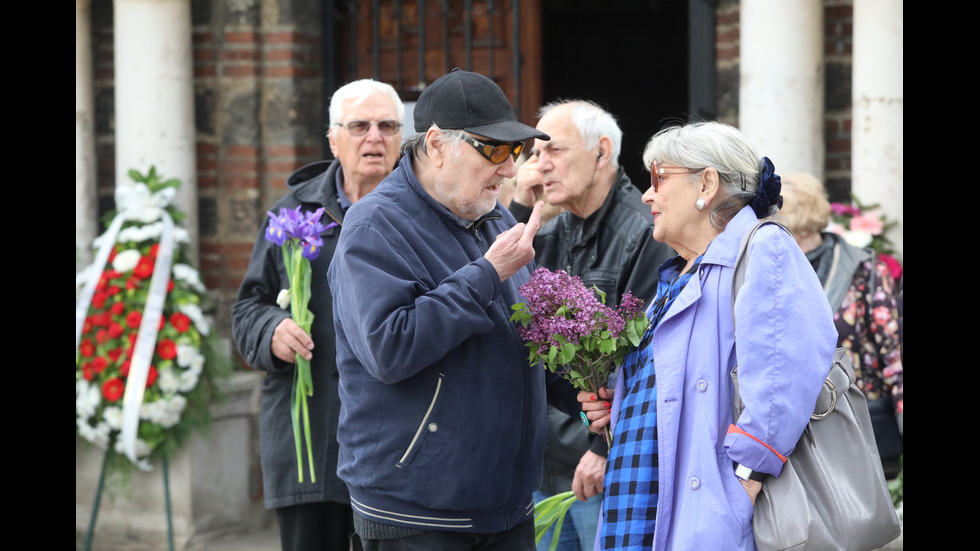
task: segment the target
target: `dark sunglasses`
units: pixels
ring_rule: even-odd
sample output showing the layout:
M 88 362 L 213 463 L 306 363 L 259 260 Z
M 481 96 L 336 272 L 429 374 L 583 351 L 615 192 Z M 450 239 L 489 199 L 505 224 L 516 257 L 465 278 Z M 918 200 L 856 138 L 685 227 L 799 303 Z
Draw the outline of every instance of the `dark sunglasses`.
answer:
M 485 142 L 476 139 L 463 133 L 462 140 L 471 145 L 485 158 L 493 164 L 500 164 L 506 161 L 508 156 L 512 156 L 516 163 L 525 146 L 524 142 L 511 143 Z
M 651 174 L 651 185 L 653 188 L 654 192 L 658 192 L 660 185 L 666 176 L 677 174 L 688 174 L 698 172 L 704 169 L 693 169 L 681 167 L 658 167 L 657 162 L 653 161 L 650 168 Z
M 351 135 L 357 137 L 362 136 L 368 133 L 372 125 L 377 125 L 380 133 L 385 136 L 392 136 L 398 133 L 402 124 L 395 120 L 384 120 L 375 122 L 363 120 L 355 120 L 345 123 L 337 123 L 336 126 L 346 126 Z

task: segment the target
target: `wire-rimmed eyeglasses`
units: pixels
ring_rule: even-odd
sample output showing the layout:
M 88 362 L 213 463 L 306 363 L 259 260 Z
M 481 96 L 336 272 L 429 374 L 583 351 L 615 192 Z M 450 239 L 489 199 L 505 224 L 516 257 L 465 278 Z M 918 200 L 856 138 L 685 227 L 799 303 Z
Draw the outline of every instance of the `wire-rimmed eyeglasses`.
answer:
M 364 120 L 354 120 L 346 123 L 336 123 L 335 126 L 346 127 L 352 136 L 359 137 L 367 134 L 372 126 L 376 125 L 380 133 L 385 136 L 393 136 L 399 132 L 402 124 L 395 120 L 370 121 Z

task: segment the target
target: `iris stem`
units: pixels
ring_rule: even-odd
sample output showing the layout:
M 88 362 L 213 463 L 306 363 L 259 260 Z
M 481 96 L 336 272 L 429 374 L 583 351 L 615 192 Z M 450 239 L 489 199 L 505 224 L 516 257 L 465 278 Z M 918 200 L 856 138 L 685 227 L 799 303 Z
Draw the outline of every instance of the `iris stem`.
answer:
M 315 469 L 313 460 L 312 437 L 309 418 L 308 397 L 313 395 L 313 388 L 310 361 L 297 354 L 296 356 L 293 389 L 294 402 L 291 410 L 296 448 L 299 482 L 303 482 L 302 448 L 305 440 L 307 451 L 307 459 L 311 482 L 315 482 Z M 284 260 L 287 262 L 291 293 L 291 315 L 295 323 L 306 332 L 310 333 L 314 315 L 308 309 L 310 294 L 310 263 L 302 254 L 302 248 L 295 239 L 290 239 L 284 246 Z

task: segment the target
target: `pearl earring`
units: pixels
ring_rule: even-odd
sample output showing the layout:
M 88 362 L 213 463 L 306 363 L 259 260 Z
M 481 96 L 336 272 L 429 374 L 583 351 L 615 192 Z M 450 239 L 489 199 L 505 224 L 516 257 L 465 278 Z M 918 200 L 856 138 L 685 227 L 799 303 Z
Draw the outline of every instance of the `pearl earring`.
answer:
M 705 202 L 703 198 L 699 198 L 696 202 L 696 207 L 698 211 L 703 210 L 704 206 L 705 206 Z

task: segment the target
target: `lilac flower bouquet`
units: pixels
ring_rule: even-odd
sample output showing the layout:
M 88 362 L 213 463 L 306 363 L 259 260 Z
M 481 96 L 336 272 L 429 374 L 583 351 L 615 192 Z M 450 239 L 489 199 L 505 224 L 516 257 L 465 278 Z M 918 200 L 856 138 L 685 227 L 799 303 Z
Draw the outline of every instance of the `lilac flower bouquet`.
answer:
M 310 261 L 317 258 L 323 243 L 321 233 L 336 223 L 325 226 L 320 222 L 324 209 L 304 213 L 299 206 L 294 209 L 282 208 L 278 215 L 268 212 L 270 219 L 266 240 L 281 246 L 285 268 L 289 281 L 289 289 L 280 294 L 277 301 L 283 309 L 290 305 L 292 318 L 297 325 L 309 334 L 315 316 L 309 309 L 311 274 Z M 315 478 L 307 397 L 314 395 L 309 361 L 298 354 L 295 357 L 294 377 L 290 410 L 295 439 L 299 482 L 303 482 L 303 467 L 302 444 L 305 439 L 311 481 L 315 483 Z
M 528 302 L 514 304 L 511 320 L 519 324 L 518 331 L 530 350 L 529 363 L 534 365 L 540 362 L 550 371 L 561 375 L 581 391 L 594 392 L 608 384 L 609 376 L 622 362 L 627 352 L 639 343 L 648 321 L 643 307 L 645 302 L 628 292 L 622 296 L 620 305 L 614 309 L 605 304 L 605 293 L 594 286 L 587 289 L 578 276 L 571 276 L 563 271 L 553 272 L 545 268 L 538 268 L 519 290 Z M 604 435 L 607 445 L 612 442 L 608 426 Z
M 620 366 L 628 351 L 638 345 L 648 323 L 643 302 L 628 292 L 622 296 L 620 305 L 615 309 L 605 305 L 606 294 L 596 287 L 586 288 L 580 278 L 561 271 L 554 272 L 539 267 L 519 290 L 528 302 L 514 304 L 511 321 L 519 324 L 518 331 L 529 349 L 529 362 L 532 366 L 540 362 L 550 371 L 560 374 L 579 390 L 593 392 L 607 385 L 611 372 Z M 577 498 L 572 491 L 559 493 L 535 504 L 535 542 L 539 543 L 547 531 L 554 526 L 550 551 L 556 550 L 565 514 Z M 603 434 L 607 446 L 611 444 L 611 432 L 607 425 Z

